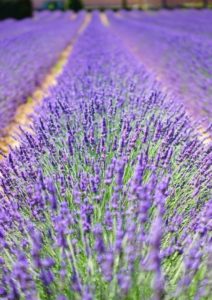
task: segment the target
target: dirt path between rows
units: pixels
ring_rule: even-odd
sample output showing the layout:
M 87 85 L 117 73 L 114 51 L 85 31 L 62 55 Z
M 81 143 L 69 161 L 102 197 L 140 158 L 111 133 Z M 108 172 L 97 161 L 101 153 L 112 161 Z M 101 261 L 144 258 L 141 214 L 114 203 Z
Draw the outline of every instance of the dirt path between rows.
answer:
M 106 14 L 102 12 L 101 14 L 100 12 L 100 19 L 103 25 L 107 27 L 110 26 L 110 23 Z
M 74 45 L 79 37 L 84 31 L 88 25 L 91 19 L 91 14 L 87 13 L 84 20 L 81 25 L 74 37 L 70 43 L 63 51 L 60 55 L 55 65 L 54 65 L 46 76 L 41 86 L 37 87 L 33 94 L 28 97 L 26 103 L 20 105 L 17 110 L 14 118 L 10 124 L 6 127 L 5 132 L 5 136 L 0 139 L 0 150 L 3 155 L 0 155 L 0 160 L 9 153 L 9 147 L 13 148 L 19 145 L 20 143 L 18 139 L 13 137 L 17 137 L 20 132 L 19 125 L 24 129 L 29 128 L 32 122 L 32 118 L 30 116 L 34 111 L 36 106 L 40 104 L 42 101 L 48 94 L 51 87 L 57 84 L 57 80 L 60 75 L 63 71 L 64 67 L 66 64 L 74 46 Z

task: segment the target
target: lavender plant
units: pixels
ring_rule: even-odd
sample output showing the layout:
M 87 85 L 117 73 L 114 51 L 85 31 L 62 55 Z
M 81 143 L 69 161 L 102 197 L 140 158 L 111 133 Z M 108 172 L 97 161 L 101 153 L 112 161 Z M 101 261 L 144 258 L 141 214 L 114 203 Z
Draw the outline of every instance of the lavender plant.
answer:
M 172 12 L 162 11 L 158 13 L 132 12 L 122 11 L 117 18 L 114 13 L 108 11 L 108 16 L 113 29 L 125 42 L 128 47 L 132 49 L 140 57 L 147 67 L 151 69 L 157 76 L 160 81 L 174 93 L 174 97 L 183 103 L 192 117 L 196 119 L 205 119 L 205 126 L 211 122 L 211 102 L 212 92 L 211 88 L 212 62 L 212 55 L 211 51 L 212 47 L 211 40 L 212 33 L 211 18 L 211 12 L 206 10 L 201 12 L 195 11 L 182 11 L 176 10 Z
M 6 20 L 0 22 L 0 38 L 1 40 L 14 38 L 14 37 L 24 33 L 24 32 L 28 32 L 34 29 L 41 28 L 46 25 L 51 21 L 55 20 L 56 21 L 62 17 L 64 18 L 65 14 L 61 12 L 56 12 L 42 11 L 40 12 L 35 12 L 33 18 L 27 18 L 22 20 L 10 19 L 4 19 Z M 71 17 L 71 12 L 67 13 L 67 17 Z
M 8 157 L 1 164 L 0 245 L 1 249 L 0 266 L 0 294 L 3 299 L 188 299 L 209 299 L 211 294 L 211 252 L 212 248 L 211 229 L 212 204 L 211 197 L 211 145 L 204 145 L 200 140 L 183 108 L 162 93 L 160 86 L 110 29 L 100 24 L 98 13 L 94 13 L 90 24 L 78 41 L 64 71 L 50 95 L 37 110 L 34 118 L 33 133 L 23 131 L 21 147 L 11 151 Z
M 1 134 L 3 134 L 3 130 L 13 118 L 18 106 L 26 101 L 27 97 L 31 95 L 37 86 L 40 85 L 46 75 L 52 66 L 57 60 L 62 51 L 71 41 L 79 27 L 84 17 L 84 13 L 82 11 L 76 20 L 70 20 L 70 15 L 66 14 L 56 15 L 48 20 L 30 20 L 22 21 L 21 25 L 17 26 L 17 30 L 21 29 L 17 35 L 16 29 L 12 36 L 8 32 L 8 36 L 0 40 L 0 64 L 1 68 L 0 79 L 0 83 L 1 87 L 0 92 L 0 126 Z M 5 33 L 5 26 L 2 25 L 3 29 Z M 12 28 L 14 28 L 14 22 L 12 22 Z M 9 28 L 11 29 L 10 23 L 8 23 Z

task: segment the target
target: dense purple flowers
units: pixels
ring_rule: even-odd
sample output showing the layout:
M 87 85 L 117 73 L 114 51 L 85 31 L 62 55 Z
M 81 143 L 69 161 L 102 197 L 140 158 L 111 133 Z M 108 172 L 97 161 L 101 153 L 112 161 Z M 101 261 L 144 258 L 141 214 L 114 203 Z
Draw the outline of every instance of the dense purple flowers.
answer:
M 72 40 L 83 20 L 84 14 L 80 13 L 76 20 L 71 20 L 71 14 L 50 14 L 43 18 L 38 15 L 33 19 L 27 19 L 23 21 L 3 22 L 0 27 L 0 67 L 1 65 L 0 82 L 1 87 L 0 94 L 0 132 L 6 127 L 12 119 L 19 105 L 25 102 L 28 96 L 31 96 L 36 87 L 41 84 L 45 76 L 56 61 L 62 51 Z
M 159 12 L 149 14 L 144 12 L 134 11 L 128 12 L 123 10 L 117 14 L 110 12 L 107 13 L 113 29 L 121 36 L 124 41 L 126 46 L 131 49 L 156 76 L 158 80 L 162 82 L 163 86 L 174 94 L 176 99 L 182 102 L 186 106 L 187 110 L 195 119 L 206 118 L 206 123 L 212 121 L 211 116 L 211 102 L 212 92 L 210 87 L 212 83 L 211 81 L 212 69 L 212 45 L 211 38 L 212 32 L 211 17 L 211 12 L 206 10 L 201 12 L 193 10 L 188 11 L 176 10 L 170 12 L 163 10 Z
M 56 85 L 51 89 L 50 94 L 37 109 L 34 120 L 32 133 L 23 133 L 21 147 L 11 150 L 9 157 L 1 162 L 0 169 L 1 192 L 0 199 L 0 296 L 6 299 L 131 299 L 199 299 L 202 295 L 209 300 L 211 285 L 211 221 L 212 203 L 210 199 L 211 181 L 211 145 L 201 143 L 193 124 L 181 106 L 165 93 L 154 77 L 125 46 L 121 38 L 114 34 L 111 27 L 104 27 L 100 22 L 99 13 L 95 12 L 88 27 L 78 40 L 66 66 Z

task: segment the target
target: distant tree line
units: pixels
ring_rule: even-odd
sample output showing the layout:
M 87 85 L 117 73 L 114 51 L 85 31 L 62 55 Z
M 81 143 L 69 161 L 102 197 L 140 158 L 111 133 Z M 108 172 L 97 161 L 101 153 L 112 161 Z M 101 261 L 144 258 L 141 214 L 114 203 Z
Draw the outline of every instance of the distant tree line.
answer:
M 75 11 L 78 11 L 83 8 L 83 3 L 82 1 L 84 0 L 66 0 L 66 7 L 69 9 L 71 9 Z
M 162 8 L 166 8 L 166 9 L 170 8 L 174 8 L 174 7 L 171 2 L 171 0 L 161 0 L 160 7 Z M 126 9 L 130 9 L 130 5 L 128 5 L 128 0 L 121 0 L 122 2 L 122 8 Z M 202 4 L 201 5 L 201 0 L 199 2 L 202 7 L 207 8 L 209 5 L 209 0 L 202 0 Z M 146 1 L 149 6 L 151 6 L 151 0 L 149 0 L 149 4 L 148 1 Z M 197 0 L 194 0 L 193 3 L 197 2 Z M 182 2 L 179 6 L 181 5 L 182 7 Z M 186 0 L 185 0 L 185 4 L 186 4 Z M 139 4 L 139 0 L 138 0 L 138 2 Z
M 33 12 L 33 9 L 32 0 L 0 0 L 0 20 L 2 20 L 8 18 L 12 18 L 21 19 L 27 17 L 31 17 Z M 78 11 L 83 8 L 83 0 L 65 0 L 65 5 L 62 5 L 62 1 L 58 0 L 47 0 L 43 3 L 45 4 L 43 8 L 44 9 L 56 10 L 57 9 L 71 9 L 77 11 Z
M 21 19 L 27 17 L 31 17 L 33 12 L 32 1 L 30 0 L 0 0 L 0 20 L 2 20 L 8 18 L 12 18 Z M 83 0 L 65 0 L 65 5 L 62 9 L 71 9 L 75 11 L 78 11 L 83 8 Z M 60 3 L 60 0 L 48 0 L 45 2 L 49 4 L 46 8 L 52 9 L 56 9 L 61 8 L 58 4 Z M 169 8 L 170 6 L 170 0 L 161 0 L 161 7 L 165 8 Z M 125 9 L 129 8 L 128 1 L 129 0 L 122 0 L 122 7 Z M 208 7 L 208 0 L 202 0 L 202 3 L 204 7 Z M 151 0 L 150 0 L 150 4 L 151 4 Z
M 32 5 L 31 0 L 0 0 L 0 20 L 2 20 L 8 18 L 12 18 L 21 19 L 27 17 L 31 17 L 32 15 Z
M 161 0 L 161 7 L 166 8 L 172 7 L 171 6 L 168 0 Z M 202 0 L 202 3 L 203 7 L 207 8 L 208 6 L 208 0 Z M 126 1 L 128 0 L 124 0 Z M 195 0 L 194 1 L 195 3 Z
M 70 9 L 76 11 L 78 11 L 83 8 L 83 5 L 81 0 L 63 0 L 65 1 L 57 0 L 45 0 L 42 7 L 41 6 L 42 11 L 43 9 L 56 10 L 63 10 Z

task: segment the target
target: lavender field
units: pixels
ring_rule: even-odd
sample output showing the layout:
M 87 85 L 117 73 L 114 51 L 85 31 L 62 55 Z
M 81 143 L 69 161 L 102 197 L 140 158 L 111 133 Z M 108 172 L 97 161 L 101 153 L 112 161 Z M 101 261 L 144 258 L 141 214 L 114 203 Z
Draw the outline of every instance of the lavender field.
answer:
M 0 300 L 40 300 L 119 300 L 169 300 L 212 299 L 212 101 L 212 10 L 182 10 L 168 11 L 162 10 L 158 12 L 125 11 L 100 13 L 44 12 L 36 13 L 33 18 L 20 21 L 8 20 L 0 22 L 0 220 Z M 28 120 L 23 125 L 15 118 L 20 104 Z M 17 144 L 8 143 L 6 151 L 1 142 L 5 136 L 10 136 Z M 42 83 L 52 69 L 59 71 L 54 73 L 43 91 Z M 59 61 L 62 51 L 69 51 L 62 68 Z M 24 109 L 26 104 L 33 104 L 33 113 Z M 36 99 L 36 88 L 40 90 L 41 100 Z M 13 123 L 13 130 L 8 130 Z

